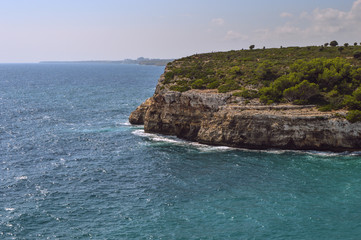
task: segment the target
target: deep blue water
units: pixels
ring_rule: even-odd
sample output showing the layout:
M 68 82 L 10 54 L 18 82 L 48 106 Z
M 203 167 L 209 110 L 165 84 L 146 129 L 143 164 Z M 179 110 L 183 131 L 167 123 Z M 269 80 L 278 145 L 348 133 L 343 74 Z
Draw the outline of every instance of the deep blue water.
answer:
M 130 113 L 142 102 L 153 94 L 158 77 L 163 71 L 163 67 L 108 64 L 1 64 L 0 72 L 0 239 L 360 239 L 361 233 L 361 155 L 284 151 L 255 151 L 239 150 L 223 147 L 212 147 L 186 142 L 176 138 L 144 133 L 142 127 L 130 126 L 127 119 Z

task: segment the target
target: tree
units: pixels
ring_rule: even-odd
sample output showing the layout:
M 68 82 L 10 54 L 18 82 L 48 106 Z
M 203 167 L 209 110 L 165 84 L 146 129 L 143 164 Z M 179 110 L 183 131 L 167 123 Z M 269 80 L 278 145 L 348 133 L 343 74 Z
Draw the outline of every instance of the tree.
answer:
M 344 46 L 347 47 L 350 45 L 347 43 L 345 43 Z
M 340 46 L 338 49 L 339 52 L 341 53 L 344 49 L 344 47 Z
M 338 46 L 338 42 L 334 40 L 330 42 L 330 46 L 334 47 Z
M 255 47 L 255 45 L 250 45 L 249 49 L 250 47 L 250 50 L 253 50 Z
M 361 52 L 359 51 L 355 51 L 353 55 L 354 58 L 357 59 L 361 59 Z
M 356 43 L 355 41 L 354 46 L 357 46 L 357 42 Z
M 324 46 L 324 47 L 328 47 L 329 43 L 325 43 Z
M 310 98 L 319 94 L 319 90 L 318 86 L 314 83 L 311 83 L 306 80 L 305 80 L 293 87 L 284 90 L 283 94 L 285 99 L 291 102 L 293 102 L 297 104 L 307 104 Z
M 267 60 L 259 64 L 255 71 L 256 76 L 259 80 L 263 81 L 272 82 L 279 77 L 276 69 L 272 63 L 272 62 Z

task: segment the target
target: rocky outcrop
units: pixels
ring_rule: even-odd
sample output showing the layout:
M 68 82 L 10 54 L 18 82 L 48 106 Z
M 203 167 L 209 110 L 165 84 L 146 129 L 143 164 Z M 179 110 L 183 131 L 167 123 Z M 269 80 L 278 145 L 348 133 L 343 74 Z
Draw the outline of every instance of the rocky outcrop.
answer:
M 133 124 L 144 124 L 145 131 L 170 135 L 175 135 L 181 138 L 213 145 L 224 145 L 243 148 L 264 149 L 272 148 L 344 151 L 361 150 L 361 123 L 350 123 L 344 117 L 345 111 L 323 113 L 318 111 L 314 106 L 301 106 L 285 105 L 265 106 L 256 101 L 245 104 L 244 100 L 233 96 L 229 93 L 225 94 L 220 94 L 210 90 L 191 90 L 183 93 L 170 91 L 162 84 L 163 78 L 161 77 L 154 95 L 137 108 L 130 116 L 129 121 Z

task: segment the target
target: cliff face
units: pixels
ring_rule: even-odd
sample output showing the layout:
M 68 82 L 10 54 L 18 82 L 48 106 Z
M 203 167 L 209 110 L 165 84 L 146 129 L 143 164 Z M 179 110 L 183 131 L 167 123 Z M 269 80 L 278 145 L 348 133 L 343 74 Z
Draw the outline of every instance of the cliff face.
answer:
M 343 111 L 324 113 L 311 106 L 303 106 L 283 105 L 267 106 L 260 104 L 256 101 L 246 104 L 242 98 L 238 98 L 229 93 L 221 94 L 212 91 L 192 90 L 182 93 L 167 90 L 162 83 L 165 79 L 161 77 L 157 86 L 154 96 L 148 99 L 131 114 L 129 120 L 133 124 L 144 124 L 145 131 L 177 136 L 184 139 L 215 145 L 224 145 L 244 148 L 265 149 L 269 148 L 292 149 L 327 150 L 336 151 L 361 150 L 361 123 L 351 123 L 339 116 L 345 114 Z

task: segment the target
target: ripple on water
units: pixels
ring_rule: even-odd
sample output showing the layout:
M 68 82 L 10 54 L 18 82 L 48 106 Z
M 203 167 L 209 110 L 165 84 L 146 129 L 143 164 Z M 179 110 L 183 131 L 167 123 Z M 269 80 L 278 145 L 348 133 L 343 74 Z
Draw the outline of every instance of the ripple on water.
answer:
M 0 65 L 0 148 L 0 239 L 271 239 L 354 239 L 361 235 L 360 193 L 361 189 L 361 162 L 360 153 L 336 153 L 305 151 L 290 151 L 272 150 L 262 151 L 213 146 L 186 141 L 174 137 L 144 133 L 143 126 L 131 126 L 128 121 L 128 116 L 140 103 L 153 94 L 157 79 L 165 68 L 159 67 L 110 64 L 36 64 Z

